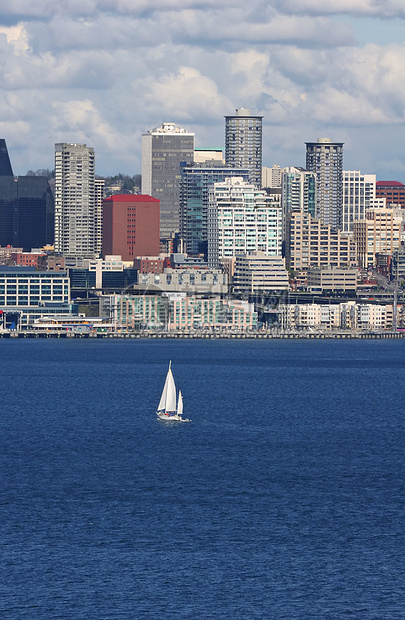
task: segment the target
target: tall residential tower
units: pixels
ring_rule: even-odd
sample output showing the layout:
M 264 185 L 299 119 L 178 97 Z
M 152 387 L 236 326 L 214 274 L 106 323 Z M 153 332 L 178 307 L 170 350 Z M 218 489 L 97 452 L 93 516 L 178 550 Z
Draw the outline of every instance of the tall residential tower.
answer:
M 336 229 L 342 229 L 343 211 L 343 180 L 342 176 L 343 160 L 343 143 L 336 143 L 328 138 L 318 138 L 316 142 L 306 142 L 306 168 L 308 171 L 315 172 L 317 176 L 316 199 L 316 207 L 315 214 L 316 218 L 321 220 L 323 224 L 329 225 Z
M 250 182 L 261 188 L 262 176 L 262 116 L 253 116 L 250 110 L 245 108 L 238 108 L 235 115 L 229 116 L 225 116 L 225 159 L 226 165 L 236 168 L 248 168 L 250 171 Z
M 55 253 L 66 257 L 79 258 L 93 258 L 96 254 L 96 229 L 95 180 L 95 164 L 94 149 L 83 144 L 69 143 L 56 143 L 55 148 Z

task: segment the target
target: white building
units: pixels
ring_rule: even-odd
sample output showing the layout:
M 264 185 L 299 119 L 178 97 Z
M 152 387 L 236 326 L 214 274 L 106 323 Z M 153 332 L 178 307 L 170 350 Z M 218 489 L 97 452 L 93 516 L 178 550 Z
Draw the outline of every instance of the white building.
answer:
M 279 202 L 274 202 L 273 197 L 251 184 L 247 183 L 239 177 L 227 178 L 224 182 L 214 184 L 210 190 L 208 214 L 208 262 L 210 266 L 215 267 L 219 266 L 220 259 L 260 251 L 267 255 L 282 256 L 282 210 Z
M 96 241 L 95 169 L 94 149 L 83 144 L 69 143 L 56 143 L 55 148 L 55 253 L 67 257 L 83 257 L 92 258 L 97 254 Z
M 181 180 L 180 167 L 181 163 L 192 164 L 194 160 L 194 146 L 195 134 L 168 121 L 157 128 L 142 135 L 142 194 L 151 196 L 160 200 L 160 237 L 166 239 L 171 238 L 174 232 L 179 231 L 180 187 Z
M 262 167 L 262 188 L 281 188 L 282 178 L 282 172 L 285 170 L 279 166 L 281 165 L 276 164 L 271 167 Z
M 237 256 L 235 260 L 234 283 L 234 293 L 250 293 L 276 291 L 284 290 L 285 291 L 289 289 L 289 284 L 288 273 L 285 268 L 285 260 L 280 256 L 268 256 L 261 252 L 245 255 Z
M 363 174 L 359 171 L 343 171 L 343 209 L 342 232 L 353 233 L 353 224 L 355 220 L 364 220 L 366 210 L 373 206 L 376 196 L 376 175 L 372 174 Z

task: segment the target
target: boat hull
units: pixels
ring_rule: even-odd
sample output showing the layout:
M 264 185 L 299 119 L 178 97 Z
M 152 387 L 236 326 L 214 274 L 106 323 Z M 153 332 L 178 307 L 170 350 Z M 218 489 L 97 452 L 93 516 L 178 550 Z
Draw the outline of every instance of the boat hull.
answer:
M 177 414 L 167 414 L 163 412 L 157 412 L 157 415 L 160 420 L 171 422 L 171 421 L 184 422 L 188 422 L 191 420 L 187 419 L 186 419 L 181 416 Z

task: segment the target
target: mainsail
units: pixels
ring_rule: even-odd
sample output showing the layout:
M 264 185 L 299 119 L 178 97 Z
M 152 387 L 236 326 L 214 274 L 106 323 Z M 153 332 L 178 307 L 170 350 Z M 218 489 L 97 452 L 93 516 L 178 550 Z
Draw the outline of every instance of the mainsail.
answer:
M 171 369 L 171 361 L 169 367 L 161 398 L 158 407 L 158 411 L 172 412 L 176 412 L 176 389 L 174 380 L 173 375 Z

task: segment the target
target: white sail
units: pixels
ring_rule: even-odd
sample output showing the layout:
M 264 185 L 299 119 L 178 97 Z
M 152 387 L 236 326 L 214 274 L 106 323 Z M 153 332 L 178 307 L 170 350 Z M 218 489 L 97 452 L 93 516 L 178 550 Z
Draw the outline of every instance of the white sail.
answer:
M 176 390 L 174 380 L 171 369 L 171 361 L 169 367 L 161 397 L 158 407 L 158 411 L 172 412 L 176 411 Z
M 167 379 L 166 407 L 165 408 L 166 412 L 172 412 L 176 411 L 176 389 L 174 379 L 172 374 L 171 367 L 169 367 Z
M 181 390 L 179 392 L 177 408 L 177 415 L 181 416 L 183 413 L 183 400 Z

